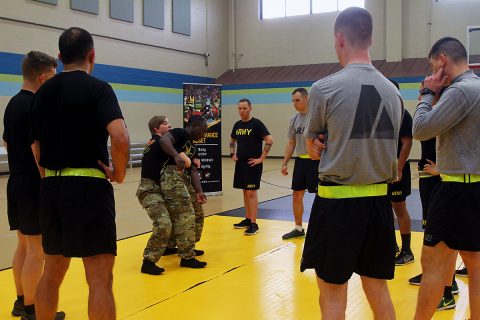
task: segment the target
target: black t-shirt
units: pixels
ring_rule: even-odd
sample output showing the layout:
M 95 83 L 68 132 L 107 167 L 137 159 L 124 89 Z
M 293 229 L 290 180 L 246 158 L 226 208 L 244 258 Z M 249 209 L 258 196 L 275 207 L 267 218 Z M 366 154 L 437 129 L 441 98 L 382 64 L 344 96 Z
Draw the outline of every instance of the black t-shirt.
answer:
M 418 169 L 422 171 L 425 164 L 428 164 L 427 159 L 436 162 L 436 137 L 425 141 L 421 141 L 421 158 L 418 164 Z
M 157 135 L 153 135 L 143 152 L 141 176 L 142 178 L 146 178 L 157 181 L 160 179 L 160 172 L 165 165 L 176 165 L 175 160 L 166 153 L 162 148 L 160 144 L 161 137 Z M 174 148 L 178 153 L 183 152 L 190 158 L 194 158 L 196 155 L 196 149 L 191 138 L 185 129 L 180 128 L 176 128 L 169 131 L 172 135 L 175 141 L 173 145 Z
M 10 100 L 5 110 L 4 119 L 4 126 L 3 139 L 7 142 L 8 154 L 8 160 L 9 170 L 11 175 L 22 174 L 30 174 L 36 177 L 40 178 L 39 172 L 32 152 L 31 146 L 30 133 L 32 117 L 31 103 L 35 95 L 32 91 L 22 90 Z
M 270 134 L 268 130 L 264 124 L 259 120 L 252 117 L 249 121 L 245 122 L 241 120 L 237 121 L 232 128 L 231 137 L 237 141 L 237 148 L 236 155 L 239 160 L 247 160 L 250 158 L 259 158 L 263 152 L 262 147 L 264 137 Z
M 399 158 L 401 149 L 403 145 L 402 141 L 401 140 L 402 137 L 406 137 L 413 138 L 412 131 L 412 118 L 408 111 L 405 109 L 401 124 L 399 135 L 398 147 L 397 154 L 397 158 Z
M 123 118 L 118 101 L 113 90 L 109 84 L 93 77 L 82 71 L 71 71 L 58 74 L 44 84 L 37 93 L 33 102 L 34 114 L 34 127 L 32 139 L 40 141 L 40 164 L 47 169 L 80 168 L 101 168 L 96 161 L 100 160 L 107 164 L 109 160 L 107 145 L 108 135 L 106 127 L 113 120 Z
M 159 181 L 160 177 L 160 172 L 167 158 L 166 154 L 161 147 L 159 142 L 161 138 L 157 135 L 153 135 L 151 139 L 148 142 L 143 152 L 142 164 L 141 175 L 142 178 L 147 178 L 152 180 Z

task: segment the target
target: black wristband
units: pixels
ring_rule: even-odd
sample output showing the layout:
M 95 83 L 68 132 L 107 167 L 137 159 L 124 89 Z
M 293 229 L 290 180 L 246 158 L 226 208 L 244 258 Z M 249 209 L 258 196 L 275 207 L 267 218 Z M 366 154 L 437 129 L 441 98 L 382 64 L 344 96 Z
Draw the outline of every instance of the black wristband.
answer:
M 420 90 L 419 91 L 420 95 L 435 95 L 435 92 L 428 88 L 424 88 Z
M 235 154 L 234 153 L 230 153 L 230 158 L 232 158 Z

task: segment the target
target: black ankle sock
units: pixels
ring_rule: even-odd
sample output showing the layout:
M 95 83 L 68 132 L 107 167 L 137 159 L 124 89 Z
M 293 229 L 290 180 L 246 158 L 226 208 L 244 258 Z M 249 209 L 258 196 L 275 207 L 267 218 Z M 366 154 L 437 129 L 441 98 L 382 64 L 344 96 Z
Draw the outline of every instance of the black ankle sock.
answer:
M 406 253 L 410 253 L 411 255 L 411 250 L 410 246 L 411 240 L 411 233 L 406 233 L 408 234 L 401 234 L 402 244 L 402 251 Z
M 24 297 L 22 294 L 21 296 L 17 295 L 17 300 L 23 302 L 24 302 Z
M 34 314 L 35 312 L 35 305 L 33 304 L 31 305 L 25 305 L 24 308 L 26 313 L 29 314 Z
M 246 218 L 246 220 L 248 220 L 251 224 L 251 219 L 250 218 Z
M 444 289 L 444 298 L 448 299 L 452 299 L 453 297 L 452 291 L 452 287 L 450 286 L 445 286 Z

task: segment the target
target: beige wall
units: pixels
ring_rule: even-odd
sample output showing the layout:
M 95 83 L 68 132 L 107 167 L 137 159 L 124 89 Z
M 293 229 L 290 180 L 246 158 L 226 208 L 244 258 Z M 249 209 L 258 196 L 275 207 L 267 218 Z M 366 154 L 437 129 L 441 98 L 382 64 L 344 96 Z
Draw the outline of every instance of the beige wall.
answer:
M 333 25 L 337 12 L 274 19 L 260 20 L 258 0 L 235 0 L 235 39 L 236 52 L 243 55 L 238 61 L 237 67 L 242 68 L 272 66 L 309 64 L 336 62 L 336 57 L 333 47 Z M 466 25 L 480 25 L 478 14 L 480 10 L 480 1 L 476 0 L 437 1 L 431 0 L 365 0 L 365 6 L 372 14 L 374 21 L 374 40 L 371 52 L 372 59 L 397 61 L 403 58 L 412 58 L 425 57 L 428 52 L 427 47 L 443 36 L 451 36 L 456 37 L 466 44 Z M 431 3 L 431 32 L 430 41 L 428 38 L 429 3 Z M 401 11 L 399 18 L 398 7 Z

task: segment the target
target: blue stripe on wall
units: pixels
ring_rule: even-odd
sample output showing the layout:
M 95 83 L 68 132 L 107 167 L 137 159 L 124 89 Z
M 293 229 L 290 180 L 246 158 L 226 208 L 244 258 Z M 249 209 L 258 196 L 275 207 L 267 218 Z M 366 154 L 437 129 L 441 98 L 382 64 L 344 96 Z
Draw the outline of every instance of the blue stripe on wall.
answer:
M 181 74 L 148 70 L 101 64 L 96 64 L 93 71 L 92 75 L 110 83 L 116 83 L 138 85 L 171 88 L 182 88 L 183 83 L 214 83 L 215 79 L 211 78 Z M 10 53 L 0 52 L 0 74 L 8 74 L 21 75 L 21 62 L 24 55 Z M 63 67 L 60 62 L 58 70 L 61 71 Z

